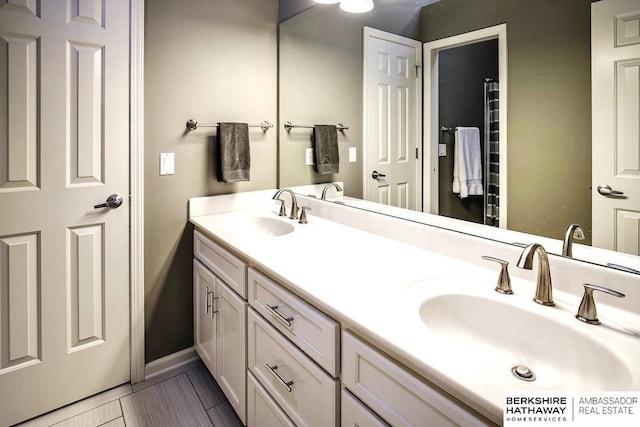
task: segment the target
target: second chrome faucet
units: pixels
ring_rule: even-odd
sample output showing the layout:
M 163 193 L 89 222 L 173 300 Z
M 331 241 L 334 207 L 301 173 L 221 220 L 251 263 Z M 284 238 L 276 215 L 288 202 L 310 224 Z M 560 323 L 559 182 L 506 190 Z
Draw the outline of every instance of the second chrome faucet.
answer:
M 549 264 L 547 253 L 541 245 L 536 243 L 534 243 L 525 247 L 517 263 L 517 267 L 529 270 L 533 270 L 533 258 L 536 253 L 538 254 L 538 273 L 534 301 L 539 304 L 547 306 L 551 306 L 555 305 L 552 293 L 552 287 Z

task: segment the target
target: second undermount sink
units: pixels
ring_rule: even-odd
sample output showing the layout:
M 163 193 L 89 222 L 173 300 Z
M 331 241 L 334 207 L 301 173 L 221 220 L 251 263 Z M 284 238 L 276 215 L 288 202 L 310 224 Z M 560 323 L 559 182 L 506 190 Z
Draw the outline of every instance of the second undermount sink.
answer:
M 547 390 L 628 390 L 634 382 L 631 372 L 624 361 L 615 354 L 604 340 L 594 337 L 594 327 L 574 322 L 573 316 L 565 312 L 550 312 L 559 308 L 538 307 L 528 298 L 517 299 L 489 291 L 486 295 L 478 292 L 479 286 L 468 286 L 464 293 L 460 291 L 460 286 L 436 286 L 440 291 L 412 295 L 417 301 L 420 321 L 441 345 L 441 350 L 451 355 L 451 360 L 479 375 L 487 375 L 495 381 L 513 381 L 514 377 L 529 382 L 536 388 Z
M 222 229 L 235 235 L 250 237 L 273 237 L 285 235 L 294 231 L 294 226 L 288 222 L 277 218 L 266 216 L 238 215 L 230 215 L 221 220 L 218 226 Z

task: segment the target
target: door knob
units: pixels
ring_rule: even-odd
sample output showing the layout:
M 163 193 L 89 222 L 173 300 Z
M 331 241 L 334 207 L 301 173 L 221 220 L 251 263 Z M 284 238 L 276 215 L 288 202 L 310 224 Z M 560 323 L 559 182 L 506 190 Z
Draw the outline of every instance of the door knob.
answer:
M 117 194 L 113 194 L 109 196 L 105 202 L 100 204 L 94 205 L 94 209 L 107 208 L 118 208 L 123 202 L 123 198 L 121 195 Z
M 382 173 L 380 173 L 374 170 L 371 175 L 372 178 L 375 179 L 382 178 L 386 177 L 386 175 Z
M 604 185 L 598 185 L 597 190 L 599 194 L 606 196 L 620 196 L 624 194 L 624 193 L 620 191 L 614 190 L 607 184 L 602 184 Z

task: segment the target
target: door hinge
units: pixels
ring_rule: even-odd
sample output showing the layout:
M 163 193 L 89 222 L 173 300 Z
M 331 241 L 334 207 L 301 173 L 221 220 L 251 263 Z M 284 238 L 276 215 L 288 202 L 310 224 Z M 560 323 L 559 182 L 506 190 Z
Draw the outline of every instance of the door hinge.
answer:
M 420 71 L 421 67 L 420 65 L 416 65 L 415 67 L 416 73 L 416 78 L 420 78 Z
M 416 159 L 419 159 L 419 148 L 416 148 L 415 151 Z

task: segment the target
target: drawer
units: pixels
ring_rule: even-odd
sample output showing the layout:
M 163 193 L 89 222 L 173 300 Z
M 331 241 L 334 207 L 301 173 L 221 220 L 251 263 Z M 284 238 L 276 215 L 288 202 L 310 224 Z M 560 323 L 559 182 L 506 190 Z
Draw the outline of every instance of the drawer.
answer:
M 290 292 L 274 281 L 252 268 L 249 268 L 248 277 L 248 298 L 250 305 L 285 336 L 334 377 L 337 377 L 339 370 L 339 337 L 340 329 L 338 323 Z
M 341 427 L 390 427 L 388 425 L 348 391 L 346 389 L 342 389 L 341 398 Z
M 213 241 L 197 230 L 194 230 L 194 254 L 199 260 L 216 274 L 221 279 L 235 292 L 246 300 L 246 283 L 247 265 L 240 259 Z
M 293 423 L 255 378 L 250 372 L 248 372 L 247 393 L 248 400 L 247 405 L 247 427 L 258 427 L 262 426 L 277 427 L 296 427 Z
M 338 382 L 326 373 L 253 310 L 248 311 L 248 368 L 285 412 L 297 426 L 321 426 L 332 427 L 337 425 L 338 397 Z
M 478 426 L 493 425 L 492 423 L 444 392 L 421 380 L 390 359 L 346 330 L 343 334 L 342 351 L 342 378 L 344 386 L 370 408 L 391 425 L 432 426 Z

